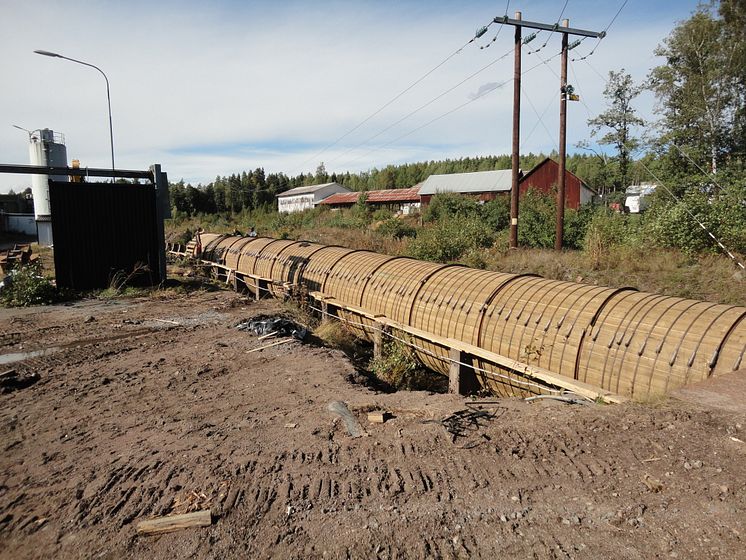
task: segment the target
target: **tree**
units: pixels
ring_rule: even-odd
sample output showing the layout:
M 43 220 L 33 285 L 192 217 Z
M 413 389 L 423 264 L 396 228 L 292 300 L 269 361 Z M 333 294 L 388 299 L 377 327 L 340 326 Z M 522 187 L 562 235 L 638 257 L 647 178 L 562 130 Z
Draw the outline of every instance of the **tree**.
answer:
M 617 152 L 618 175 L 614 183 L 614 190 L 627 188 L 628 173 L 631 157 L 631 152 L 639 145 L 639 141 L 632 134 L 633 127 L 643 125 L 644 121 L 636 115 L 632 102 L 640 93 L 642 88 L 635 85 L 630 75 L 622 69 L 618 72 L 610 71 L 608 81 L 603 93 L 608 102 L 608 109 L 596 117 L 588 120 L 588 124 L 591 128 L 591 137 L 596 136 L 599 132 L 609 130 L 597 141 L 603 145 L 613 145 Z
M 648 83 L 660 101 L 657 110 L 662 116 L 661 126 L 663 131 L 661 142 L 666 143 L 672 141 L 699 165 L 708 166 L 713 173 L 717 172 L 718 164 L 726 160 L 744 141 L 739 132 L 744 130 L 746 87 L 744 72 L 745 35 L 741 25 L 744 19 L 744 0 L 722 1 L 720 8 L 724 19 L 717 18 L 712 12 L 712 6 L 701 5 L 691 18 L 678 25 L 654 53 L 666 59 L 666 64 L 653 69 Z
M 323 184 L 328 182 L 329 176 L 326 170 L 324 162 L 320 162 L 316 169 L 316 174 L 315 172 L 314 180 L 315 184 Z

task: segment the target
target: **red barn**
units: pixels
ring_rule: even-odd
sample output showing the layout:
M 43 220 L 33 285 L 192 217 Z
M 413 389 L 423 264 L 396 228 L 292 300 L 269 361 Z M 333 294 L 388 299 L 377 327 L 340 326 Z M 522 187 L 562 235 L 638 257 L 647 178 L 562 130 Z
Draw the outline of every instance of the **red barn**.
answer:
M 552 159 L 546 158 L 527 173 L 520 180 L 519 187 L 521 196 L 529 189 L 533 189 L 547 193 L 555 192 L 558 180 L 559 164 Z M 591 201 L 597 193 L 571 172 L 566 170 L 565 175 L 565 206 L 576 210 L 580 205 Z
M 419 185 L 413 187 L 401 189 L 375 190 L 365 192 L 365 200 L 366 204 L 395 211 L 401 211 L 404 215 L 420 208 Z M 347 193 L 338 193 L 332 195 L 320 202 L 321 205 L 325 205 L 335 208 L 351 207 L 357 203 L 362 192 L 351 192 Z

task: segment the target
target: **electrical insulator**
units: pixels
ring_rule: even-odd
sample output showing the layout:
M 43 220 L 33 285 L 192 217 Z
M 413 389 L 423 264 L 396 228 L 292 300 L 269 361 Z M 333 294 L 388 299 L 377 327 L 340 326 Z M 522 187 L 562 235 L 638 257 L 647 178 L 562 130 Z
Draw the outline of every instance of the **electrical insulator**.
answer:
M 576 40 L 569 44 L 567 48 L 569 50 L 575 49 L 574 48 L 581 44 L 582 40 Z
M 534 32 L 524 38 L 522 44 L 527 44 L 532 41 L 537 37 L 537 32 Z
M 479 38 L 483 36 L 488 30 L 489 29 L 485 26 L 477 30 L 475 37 L 475 38 Z

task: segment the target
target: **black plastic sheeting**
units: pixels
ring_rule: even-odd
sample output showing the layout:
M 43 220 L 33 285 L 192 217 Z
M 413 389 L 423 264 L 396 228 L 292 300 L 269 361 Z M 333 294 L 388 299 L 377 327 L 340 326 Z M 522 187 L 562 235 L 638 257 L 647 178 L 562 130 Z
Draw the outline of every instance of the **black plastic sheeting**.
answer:
M 243 330 L 259 336 L 275 333 L 279 336 L 291 336 L 299 340 L 303 340 L 306 336 L 308 332 L 305 328 L 283 317 L 273 317 L 269 318 L 261 318 L 241 323 L 235 327 L 239 330 Z

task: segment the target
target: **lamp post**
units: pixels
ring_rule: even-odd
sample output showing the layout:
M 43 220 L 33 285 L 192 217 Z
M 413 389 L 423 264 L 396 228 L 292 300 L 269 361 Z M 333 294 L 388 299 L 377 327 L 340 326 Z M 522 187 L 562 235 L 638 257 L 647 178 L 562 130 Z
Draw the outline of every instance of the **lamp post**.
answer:
M 103 71 L 95 65 L 61 55 L 60 54 L 43 50 L 34 50 L 34 53 L 45 56 L 64 59 L 76 63 L 93 68 L 102 74 L 105 80 L 106 84 L 108 110 L 111 154 L 111 162 L 112 170 L 115 170 L 114 156 L 113 133 L 110 97 L 109 82 L 107 77 Z M 114 181 L 114 177 L 112 177 L 112 182 Z

